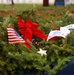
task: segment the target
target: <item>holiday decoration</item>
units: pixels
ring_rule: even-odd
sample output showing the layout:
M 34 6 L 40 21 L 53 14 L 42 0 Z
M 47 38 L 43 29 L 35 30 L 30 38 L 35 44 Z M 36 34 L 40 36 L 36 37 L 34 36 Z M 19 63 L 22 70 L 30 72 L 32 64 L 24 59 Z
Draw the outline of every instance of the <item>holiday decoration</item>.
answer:
M 40 51 L 36 52 L 42 55 L 40 56 L 47 55 L 46 50 L 42 50 L 40 47 Z
M 33 22 L 29 19 L 26 20 L 26 22 L 25 24 L 19 16 L 18 19 L 18 25 L 19 31 L 24 37 L 24 39 L 27 43 L 27 40 L 32 41 L 33 35 L 41 39 L 42 39 L 46 40 L 47 38 L 47 37 L 42 31 L 38 29 L 38 24 Z
M 62 31 L 56 30 L 53 31 L 50 31 L 49 35 L 48 36 L 47 41 L 52 38 L 56 36 L 60 36 L 65 37 L 62 35 L 65 35 L 60 32 Z
M 28 10 L 23 11 L 23 10 L 19 12 L 14 12 L 17 14 L 12 15 L 12 14 L 2 17 L 4 16 L 0 14 L 0 54 L 0 75 L 32 75 L 55 75 L 59 73 L 59 75 L 63 74 L 64 75 L 74 75 L 73 67 L 74 63 L 73 61 L 72 64 L 73 65 L 68 64 L 73 58 L 74 60 L 74 25 L 73 27 L 74 21 L 74 16 L 69 13 L 68 15 L 67 9 L 69 12 L 69 8 L 71 10 L 73 10 L 73 5 L 72 8 L 68 6 L 68 8 L 64 7 L 66 8 L 60 7 L 56 7 L 56 9 L 51 8 L 51 5 L 50 8 L 39 8 L 35 10 L 36 9 L 30 10 L 32 9 Z M 48 37 L 47 35 L 51 33 L 55 35 L 52 36 L 51 34 L 51 38 L 46 41 Z M 42 37 L 42 36 L 40 33 L 42 32 L 46 38 Z M 64 34 L 64 36 L 58 36 L 58 34 Z M 19 19 L 20 19 L 18 23 L 19 24 L 17 27 L 17 23 L 18 19 Z M 34 35 L 35 30 L 38 32 L 35 36 L 35 33 Z M 48 16 L 47 21 L 45 19 L 46 16 Z M 54 24 L 53 25 L 57 26 L 55 27 L 50 25 Z M 40 16 L 35 15 L 37 14 L 40 14 Z M 10 28 L 9 33 L 8 30 L 9 28 Z M 56 27 L 58 28 L 60 29 L 56 29 Z M 15 36 L 16 38 L 12 38 Z M 19 36 L 20 38 L 19 40 L 18 38 Z M 51 31 L 52 29 L 53 33 Z M 37 36 L 38 34 L 40 35 L 38 36 Z M 63 72 L 65 73 L 60 73 Z M 31 31 L 31 35 L 30 33 Z M 18 17 L 19 15 L 19 18 Z M 41 18 L 42 17 L 44 18 Z M 58 32 L 59 31 L 61 32 Z M 8 31 L 8 34 L 7 33 Z
M 70 35 L 70 30 L 69 30 L 66 28 L 61 28 L 60 26 L 60 30 L 63 35 L 64 33 L 63 37 L 64 35 L 64 39 L 69 33 Z
M 70 32 L 70 30 L 68 30 L 74 28 L 74 25 L 67 25 L 69 26 L 61 27 L 60 26 L 60 30 L 56 30 L 50 31 L 49 35 L 48 36 L 47 41 L 50 40 L 52 40 L 50 39 L 54 37 L 58 36 L 56 37 L 61 37 L 65 38 Z
M 10 44 L 16 44 L 20 43 L 24 44 L 28 49 L 29 47 L 26 43 L 26 42 L 15 30 L 11 27 L 7 27 L 8 36 L 8 40 Z
M 74 24 L 72 24 L 62 27 L 59 28 L 61 29 L 69 29 L 67 30 L 72 29 L 74 29 Z

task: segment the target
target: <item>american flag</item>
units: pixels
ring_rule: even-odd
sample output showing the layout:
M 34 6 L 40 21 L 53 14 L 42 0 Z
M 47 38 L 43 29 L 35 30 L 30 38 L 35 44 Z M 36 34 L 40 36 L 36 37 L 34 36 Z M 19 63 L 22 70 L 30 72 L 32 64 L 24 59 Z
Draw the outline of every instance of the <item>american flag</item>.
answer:
M 11 44 L 16 44 L 20 42 L 21 43 L 25 44 L 26 43 L 24 39 L 11 27 L 7 27 L 8 37 L 8 42 Z

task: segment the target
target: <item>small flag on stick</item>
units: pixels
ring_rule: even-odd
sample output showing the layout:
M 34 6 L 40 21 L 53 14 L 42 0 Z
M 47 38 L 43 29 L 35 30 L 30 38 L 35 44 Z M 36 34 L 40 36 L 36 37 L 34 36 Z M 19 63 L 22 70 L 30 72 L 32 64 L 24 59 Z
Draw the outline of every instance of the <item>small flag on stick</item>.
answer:
M 30 45 L 27 43 L 26 42 L 15 30 L 11 27 L 7 27 L 8 36 L 8 40 L 9 44 L 16 44 L 21 43 L 27 46 L 27 48 L 30 48 Z

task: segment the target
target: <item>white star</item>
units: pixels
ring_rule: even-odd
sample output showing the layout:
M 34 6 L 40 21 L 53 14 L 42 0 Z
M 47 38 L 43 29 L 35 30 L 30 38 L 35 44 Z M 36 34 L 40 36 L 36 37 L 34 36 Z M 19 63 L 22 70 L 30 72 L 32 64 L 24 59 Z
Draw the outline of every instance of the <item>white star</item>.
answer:
M 40 51 L 36 52 L 42 55 L 40 56 L 47 55 L 45 50 L 42 50 L 40 47 Z

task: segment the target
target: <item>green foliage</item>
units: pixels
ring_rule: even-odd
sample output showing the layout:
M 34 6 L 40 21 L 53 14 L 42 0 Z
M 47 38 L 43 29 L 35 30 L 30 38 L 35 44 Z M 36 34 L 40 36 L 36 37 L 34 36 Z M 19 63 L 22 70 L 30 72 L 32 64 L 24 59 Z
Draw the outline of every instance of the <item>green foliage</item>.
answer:
M 6 75 L 8 73 L 14 74 L 16 72 L 21 73 L 19 74 L 23 73 L 27 68 L 29 71 L 34 68 L 35 69 L 39 71 L 39 72 L 42 71 L 48 72 L 49 68 L 49 65 L 46 57 L 44 56 L 42 56 L 36 52 L 39 50 L 35 48 L 32 44 L 33 43 L 30 43 L 32 47 L 31 46 L 31 50 L 28 50 L 25 46 L 20 43 L 17 45 L 12 45 L 14 44 L 9 45 L 8 43 L 8 39 L 6 27 L 9 26 L 13 26 L 11 27 L 17 28 L 17 26 L 15 26 L 14 27 L 13 22 L 17 22 L 17 20 L 15 21 L 13 20 L 13 16 L 9 15 L 8 16 L 4 18 L 3 22 L 1 22 L 0 29 L 1 33 L 0 37 L 1 35 L 0 42 L 0 53 L 1 51 L 0 60 L 0 75 Z
M 40 71 L 44 71 L 48 72 L 49 68 L 48 62 L 46 57 L 44 56 L 42 56 L 35 51 L 31 50 L 33 49 L 29 50 L 23 45 L 21 44 L 14 46 L 16 45 L 10 45 L 6 44 L 6 45 L 2 47 L 2 50 L 0 50 L 1 53 L 0 58 L 0 72 L 1 70 L 0 74 L 3 74 L 4 75 L 8 72 L 13 73 L 17 72 L 21 73 L 19 72 L 23 73 L 25 69 L 29 69 L 30 70 L 34 68 Z
M 30 72 L 30 71 L 34 69 L 37 70 L 38 73 L 43 72 L 49 74 L 47 75 L 52 75 L 56 73 L 60 70 L 64 68 L 65 66 L 66 68 L 66 63 L 68 63 L 74 56 L 74 41 L 73 43 L 74 37 L 74 30 L 71 30 L 71 33 L 65 38 L 60 37 L 55 41 L 48 40 L 50 41 L 48 41 L 42 40 L 34 36 L 33 38 L 36 39 L 32 42 L 29 42 L 31 46 L 31 49 L 30 50 L 26 48 L 23 44 L 19 43 L 18 45 L 10 44 L 8 42 L 8 37 L 6 27 L 9 26 L 13 27 L 18 33 L 17 21 L 17 17 L 20 16 L 23 20 L 25 24 L 26 19 L 29 18 L 33 21 L 37 23 L 38 23 L 39 27 L 38 28 L 42 30 L 47 36 L 50 31 L 50 30 L 57 29 L 51 26 L 52 24 L 56 25 L 56 27 L 64 26 L 69 24 L 74 23 L 74 21 L 72 20 L 74 20 L 73 16 L 69 14 L 69 11 L 65 11 L 61 13 L 61 11 L 57 12 L 56 8 L 54 11 L 55 11 L 54 15 L 51 11 L 51 16 L 47 19 L 45 19 L 46 14 L 47 15 L 49 16 L 49 13 L 45 10 L 48 10 L 44 8 L 45 9 L 36 10 L 38 9 L 34 10 L 35 9 L 25 11 L 17 12 L 15 13 L 17 14 L 12 15 L 10 14 L 3 18 L 2 19 L 3 15 L 0 16 L 0 46 L 0 75 L 6 75 L 8 73 L 14 74 L 16 72 L 20 73 L 20 75 L 27 70 Z M 40 48 L 44 50 L 47 50 L 47 54 L 46 56 L 44 55 L 42 56 L 36 52 L 39 51 L 39 47 Z M 61 16 L 59 17 L 55 18 L 56 14 L 60 14 Z M 36 16 L 38 13 L 39 11 L 40 16 Z M 37 42 L 38 42 L 38 45 L 34 43 Z M 47 12 L 44 12 L 42 11 L 46 11 Z M 49 9 L 52 10 L 52 9 L 53 8 Z M 63 18 L 62 16 L 63 15 Z
M 58 71 L 62 69 L 66 66 L 66 62 L 67 64 L 74 56 L 73 49 L 71 49 L 71 45 L 68 45 L 67 41 L 69 40 L 67 39 L 68 37 L 66 39 L 60 38 L 56 41 L 50 41 L 46 42 L 42 41 L 41 40 L 40 45 L 43 49 L 47 50 L 47 62 L 48 60 L 50 64 L 48 65 L 51 67 L 50 70 L 50 74 L 54 74 Z M 70 36 L 70 38 L 71 38 L 71 37 Z

